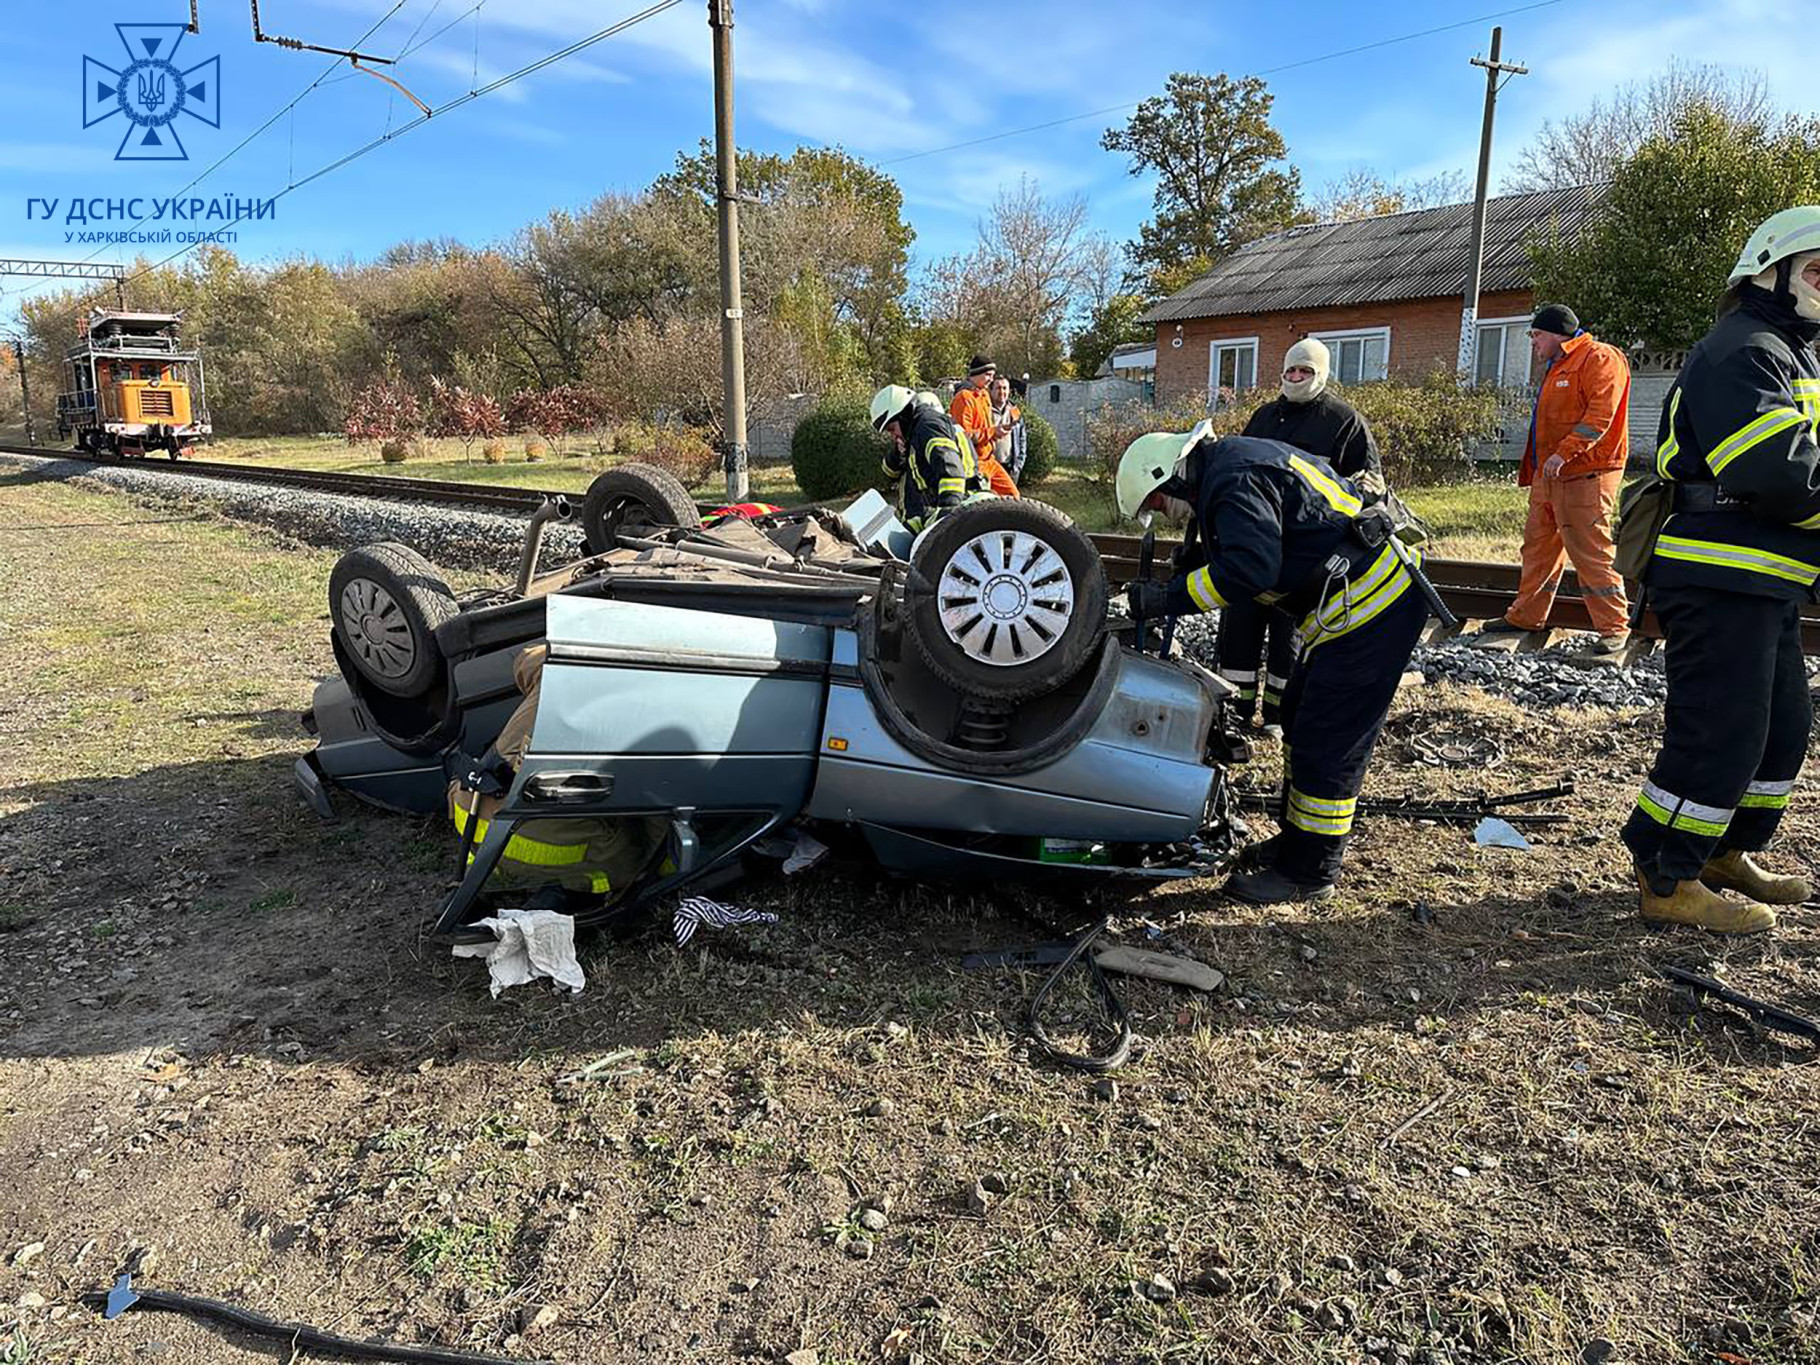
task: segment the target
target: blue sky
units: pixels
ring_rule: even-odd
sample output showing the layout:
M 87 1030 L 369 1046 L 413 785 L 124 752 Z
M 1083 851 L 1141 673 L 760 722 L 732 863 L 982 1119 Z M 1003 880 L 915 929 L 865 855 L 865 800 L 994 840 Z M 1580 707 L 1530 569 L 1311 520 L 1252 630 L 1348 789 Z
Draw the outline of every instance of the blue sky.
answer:
M 1152 186 L 1097 143 L 1117 113 L 925 157 L 915 153 L 1154 94 L 1174 69 L 1249 73 L 1513 7 L 1521 0 L 1409 0 L 1397 6 L 1303 0 L 1293 6 L 1164 2 L 863 5 L 832 0 L 738 0 L 735 35 L 740 143 L 781 153 L 803 143 L 837 144 L 885 166 L 902 184 L 921 259 L 965 248 L 997 190 L 1027 174 L 1049 193 L 1085 196 L 1094 226 L 1124 240 L 1148 213 Z M 497 241 L 552 208 L 580 206 L 602 191 L 638 189 L 712 129 L 709 37 L 702 0 L 687 0 L 653 19 L 439 119 L 283 199 L 275 221 L 243 225 L 236 249 L 247 258 L 367 258 L 400 238 L 451 237 L 476 245 Z M 330 59 L 253 43 L 246 0 L 201 0 L 202 33 L 183 39 L 179 67 L 220 55 L 222 128 L 179 118 L 187 163 L 117 163 L 122 119 L 82 129 L 81 56 L 122 64 L 114 23 L 185 22 L 189 0 L 32 7 L 14 18 L 0 61 L 8 117 L 0 127 L 0 254 L 130 260 L 134 250 L 66 242 L 62 206 L 55 222 L 27 221 L 27 198 L 167 196 L 179 190 L 321 74 Z M 1654 71 L 1676 56 L 1764 70 L 1784 107 L 1812 111 L 1802 14 L 1812 0 L 1560 0 L 1503 18 L 1506 58 L 1527 62 L 1535 74 L 1513 81 L 1501 100 L 1493 181 L 1545 117 L 1578 111 L 1612 83 Z M 1466 60 L 1486 45 L 1490 21 L 1269 76 L 1289 154 L 1312 187 L 1362 165 L 1394 178 L 1472 168 L 1484 79 Z M 392 70 L 433 108 L 638 9 L 640 0 L 490 0 Z M 416 113 L 384 84 L 341 67 L 277 124 L 187 194 L 267 196 Z M 263 0 L 267 30 L 334 47 L 349 42 L 392 9 L 393 0 Z M 394 55 L 472 9 L 476 0 L 407 0 L 364 45 Z M 36 285 L 0 278 L 0 315 Z

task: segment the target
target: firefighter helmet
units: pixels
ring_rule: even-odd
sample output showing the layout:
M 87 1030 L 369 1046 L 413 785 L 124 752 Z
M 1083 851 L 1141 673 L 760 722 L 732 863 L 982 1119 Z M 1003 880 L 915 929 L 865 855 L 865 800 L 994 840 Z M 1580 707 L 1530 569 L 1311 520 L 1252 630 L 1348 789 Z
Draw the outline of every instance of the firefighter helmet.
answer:
M 1750 237 L 1733 268 L 1727 282 L 1728 286 L 1750 279 L 1789 257 L 1820 251 L 1820 205 L 1806 205 L 1783 210 L 1764 221 Z
M 1136 438 L 1123 452 L 1115 476 L 1115 498 L 1120 514 L 1128 518 L 1135 517 L 1144 500 L 1176 474 L 1182 458 L 1204 437 L 1211 434 L 1211 422 L 1204 420 L 1185 436 L 1179 433 L 1152 433 Z
M 885 386 L 878 390 L 871 400 L 870 413 L 871 424 L 875 430 L 882 432 L 888 423 L 902 415 L 915 402 L 915 393 L 905 386 L 893 384 Z

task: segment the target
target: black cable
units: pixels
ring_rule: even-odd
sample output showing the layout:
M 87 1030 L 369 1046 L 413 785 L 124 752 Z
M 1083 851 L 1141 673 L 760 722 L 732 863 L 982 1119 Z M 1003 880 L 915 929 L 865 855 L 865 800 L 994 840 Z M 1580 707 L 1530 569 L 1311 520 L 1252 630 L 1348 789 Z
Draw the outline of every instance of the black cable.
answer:
M 1088 950 L 1109 929 L 1110 919 L 1102 919 L 1079 937 L 1064 960 L 1058 964 L 1032 997 L 1027 1008 L 1027 1025 L 1037 1046 L 1054 1061 L 1082 1071 L 1103 1072 L 1115 1069 L 1129 1059 L 1133 1038 L 1128 1012 L 1104 971 Z M 1051 1038 L 1038 1016 L 1042 1003 L 1069 969 L 1085 956 L 1093 983 L 1109 1021 L 1115 1026 L 1118 1035 L 1112 1047 L 1104 1053 L 1074 1053 L 1061 1048 Z
M 303 1349 L 340 1356 L 402 1362 L 408 1365 L 554 1365 L 547 1361 L 516 1362 L 501 1356 L 440 1348 L 361 1340 L 305 1325 L 281 1322 L 238 1306 L 216 1300 L 158 1290 L 134 1289 L 135 1299 L 131 1306 L 183 1313 L 213 1319 L 258 1336 L 291 1344 L 293 1358 Z M 85 1295 L 89 1302 L 105 1306 L 107 1294 Z

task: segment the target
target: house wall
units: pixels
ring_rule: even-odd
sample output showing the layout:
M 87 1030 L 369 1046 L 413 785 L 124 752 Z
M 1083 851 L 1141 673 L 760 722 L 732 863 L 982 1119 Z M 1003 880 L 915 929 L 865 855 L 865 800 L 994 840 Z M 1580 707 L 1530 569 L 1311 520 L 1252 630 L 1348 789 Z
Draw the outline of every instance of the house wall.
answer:
M 1453 370 L 1458 359 L 1460 299 L 1449 297 L 1187 320 L 1181 323 L 1181 346 L 1173 345 L 1176 323 L 1159 324 L 1157 333 L 1156 396 L 1159 404 L 1208 387 L 1210 344 L 1216 340 L 1258 337 L 1257 375 L 1259 384 L 1274 384 L 1287 349 L 1306 334 L 1388 326 L 1390 330 L 1388 364 L 1391 375 L 1417 379 L 1438 366 Z M 1534 297 L 1528 289 L 1484 294 L 1478 315 L 1487 319 L 1529 315 Z

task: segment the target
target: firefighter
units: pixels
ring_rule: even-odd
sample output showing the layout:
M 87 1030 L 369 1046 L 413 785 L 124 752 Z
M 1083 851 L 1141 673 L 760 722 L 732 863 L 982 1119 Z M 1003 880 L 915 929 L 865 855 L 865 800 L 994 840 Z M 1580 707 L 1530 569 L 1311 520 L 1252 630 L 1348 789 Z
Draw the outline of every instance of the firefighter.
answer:
M 1250 850 L 1246 866 L 1226 884 L 1227 895 L 1254 904 L 1326 898 L 1336 884 L 1370 753 L 1427 616 L 1427 605 L 1394 547 L 1382 535 L 1385 513 L 1327 463 L 1281 442 L 1245 437 L 1214 438 L 1205 422 L 1188 436 L 1163 433 L 1138 437 L 1122 455 L 1114 486 L 1120 512 L 1128 516 L 1158 513 L 1193 525 L 1199 539 L 1170 583 L 1133 582 L 1127 596 L 1135 618 L 1198 613 L 1244 600 L 1283 610 L 1299 621 L 1303 652 L 1284 696 L 1286 786 L 1279 835 Z
M 1767 872 L 1751 856 L 1768 847 L 1788 803 L 1808 744 L 1811 710 L 1799 639 L 1799 604 L 1813 600 L 1820 575 L 1820 363 L 1811 347 L 1820 336 L 1820 204 L 1780 211 L 1757 228 L 1731 271 L 1718 322 L 1689 354 L 1663 407 L 1656 471 L 1673 486 L 1673 503 L 1644 574 L 1644 589 L 1665 631 L 1668 692 L 1662 746 L 1621 835 L 1636 864 L 1642 917 L 1649 922 L 1690 924 L 1725 933 L 1755 933 L 1775 927 L 1775 906 L 1802 903 L 1813 894 L 1806 878 Z
M 611 902 L 661 855 L 667 824 L 662 818 L 540 818 L 525 822 L 510 838 L 491 878 L 502 886 L 530 893 L 528 908 L 551 908 L 568 914 Z M 496 778 L 495 792 L 508 788 L 529 747 L 540 697 L 541 676 L 548 648 L 541 644 L 523 650 L 513 662 L 514 681 L 523 696 L 481 764 Z M 450 814 L 457 833 L 467 845 L 470 864 L 502 802 L 500 795 L 486 795 L 456 781 L 448 787 Z
M 901 385 L 888 385 L 877 391 L 870 403 L 871 424 L 893 442 L 882 463 L 885 474 L 900 481 L 904 523 L 913 531 L 921 531 L 940 511 L 959 505 L 984 488 L 971 447 L 938 405 L 919 403 L 917 393 Z
M 1279 396 L 1257 409 L 1245 426 L 1243 435 L 1281 441 L 1327 461 L 1337 473 L 1353 480 L 1366 476 L 1381 483 L 1380 457 L 1367 423 L 1357 411 L 1328 388 L 1331 355 L 1320 339 L 1304 336 L 1286 352 Z M 1281 611 L 1250 602 L 1233 602 L 1222 611 L 1218 643 L 1219 674 L 1239 688 L 1237 714 L 1248 724 L 1254 719 L 1261 690 L 1263 724 L 1267 733 L 1280 737 L 1281 702 L 1296 656 L 1294 622 Z M 1260 658 L 1264 665 L 1260 688 Z

